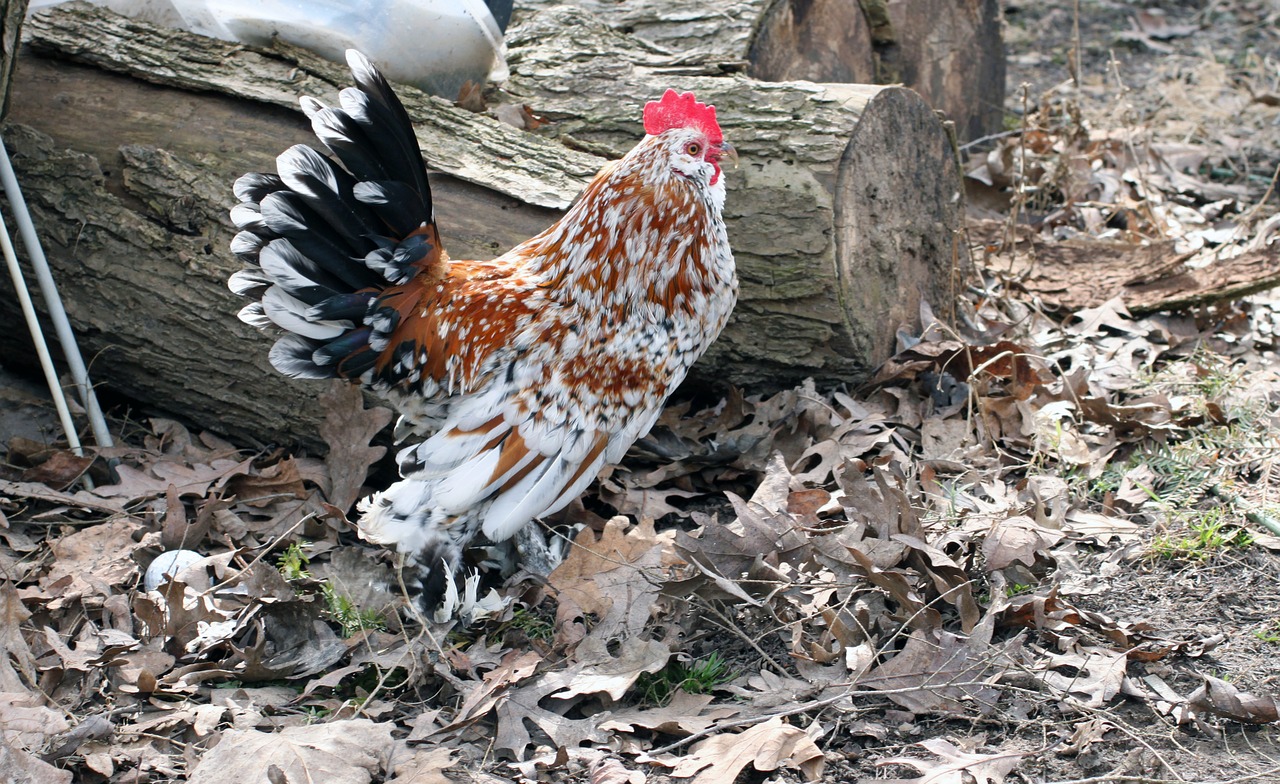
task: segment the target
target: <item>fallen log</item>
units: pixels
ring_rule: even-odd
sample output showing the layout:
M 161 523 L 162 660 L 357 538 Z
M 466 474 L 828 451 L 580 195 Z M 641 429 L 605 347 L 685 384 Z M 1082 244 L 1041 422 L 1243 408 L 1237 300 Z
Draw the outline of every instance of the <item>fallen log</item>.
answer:
M 401 90 L 434 177 L 438 219 L 453 256 L 493 256 L 550 224 L 605 158 L 639 140 L 640 104 L 668 87 L 694 90 L 718 106 L 726 135 L 743 151 L 741 169 L 728 172 L 730 234 L 743 278 L 742 301 L 724 336 L 700 366 L 700 375 L 768 390 L 812 375 L 825 385 L 859 381 L 893 350 L 894 329 L 914 323 L 921 297 L 945 310 L 968 267 L 960 227 L 960 181 L 951 138 L 935 114 L 912 92 L 895 87 L 770 83 L 673 67 L 638 41 L 608 29 L 579 11 L 561 9 L 526 20 L 511 36 L 513 72 L 504 100 L 522 101 L 553 122 L 531 134 L 407 88 Z M 235 437 L 315 442 L 317 385 L 288 381 L 271 371 L 264 360 L 270 340 L 241 325 L 233 315 L 242 304 L 225 289 L 225 278 L 240 265 L 228 252 L 230 184 L 242 171 L 273 169 L 275 155 L 293 143 L 311 141 L 308 125 L 295 104 L 301 93 L 332 103 L 347 77 L 341 68 L 294 49 L 259 50 L 128 21 L 97 8 L 71 6 L 39 14 L 28 23 L 30 53 L 18 62 L 10 120 L 5 134 L 72 317 L 97 380 L 126 395 Z M 7 359 L 25 352 L 11 298 L 0 304 L 0 344 Z
M 1245 297 L 1280 286 L 1280 247 L 1262 244 L 1231 254 L 1223 254 L 1211 263 L 1193 266 L 1188 264 L 1196 254 L 1176 252 L 1174 240 L 1155 241 L 1145 245 L 1086 239 L 1036 243 L 1034 231 L 1020 226 L 1014 237 L 1006 238 L 1009 227 L 1002 221 L 980 221 L 968 226 L 969 241 L 980 249 L 979 264 L 1014 290 L 1035 299 L 1044 309 L 1062 314 L 1096 307 L 1118 297 L 1133 315 L 1197 308 Z
M 722 70 L 744 69 L 751 77 L 766 81 L 806 81 L 873 84 L 902 84 L 918 92 L 929 105 L 945 113 L 956 125 L 961 139 L 972 139 L 1001 130 L 1005 89 L 1005 57 L 998 0 L 722 0 L 713 4 L 703 0 L 568 0 L 569 5 L 592 13 L 612 27 L 678 56 L 686 63 L 700 62 Z M 519 11 L 524 14 L 557 6 L 566 0 L 522 0 Z

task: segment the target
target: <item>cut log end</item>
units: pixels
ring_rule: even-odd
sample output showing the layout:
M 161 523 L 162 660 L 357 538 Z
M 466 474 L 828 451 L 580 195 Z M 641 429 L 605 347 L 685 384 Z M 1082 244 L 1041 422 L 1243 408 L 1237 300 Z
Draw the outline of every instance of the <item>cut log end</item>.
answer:
M 854 132 L 841 163 L 837 217 L 837 275 L 844 312 L 854 323 L 849 333 L 867 338 L 868 345 L 853 347 L 853 353 L 879 365 L 895 351 L 895 335 L 899 328 L 919 330 L 920 303 L 926 300 L 934 309 L 949 310 L 973 267 L 961 234 L 963 202 L 953 136 L 911 91 L 891 87 L 874 98 Z

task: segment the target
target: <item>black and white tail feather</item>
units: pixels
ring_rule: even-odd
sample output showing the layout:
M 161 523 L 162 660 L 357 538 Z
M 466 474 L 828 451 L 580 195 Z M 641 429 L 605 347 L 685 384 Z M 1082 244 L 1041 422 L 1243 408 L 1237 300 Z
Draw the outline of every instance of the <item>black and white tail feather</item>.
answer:
M 423 161 L 408 116 L 386 80 L 364 56 L 352 49 L 346 55 L 357 86 L 340 91 L 341 108 L 330 108 L 311 98 L 301 100 L 318 138 L 342 166 L 308 146 L 295 145 L 277 157 L 278 174 L 246 173 L 233 188 L 240 202 L 230 213 L 239 231 L 230 248 L 249 266 L 230 277 L 231 291 L 256 300 L 240 311 L 240 320 L 260 328 L 274 326 L 285 330 L 268 355 L 273 366 L 287 376 L 313 379 L 339 377 L 362 382 L 373 389 L 387 389 L 396 379 L 375 375 L 375 365 L 398 318 L 393 309 L 379 307 L 378 296 L 385 288 L 406 282 L 439 253 L 430 190 Z
M 408 115 L 384 78 L 362 54 L 348 50 L 347 58 L 357 86 L 340 91 L 340 108 L 330 108 L 311 98 L 301 100 L 317 136 L 334 159 L 302 144 L 292 147 L 277 157 L 277 174 L 246 174 L 234 184 L 239 203 L 230 213 L 239 230 L 230 247 L 248 265 L 229 280 L 231 291 L 256 300 L 241 310 L 240 319 L 257 327 L 284 330 L 269 353 L 270 363 L 284 375 L 303 379 L 345 378 L 382 393 L 405 381 L 403 364 L 379 361 L 400 318 L 394 307 L 382 304 L 382 293 L 443 262 L 426 171 Z M 451 577 L 460 567 L 462 542 L 470 529 L 448 531 L 447 521 L 420 496 L 426 485 L 406 481 L 375 497 L 379 502 L 363 506 L 362 536 L 415 554 L 423 569 L 422 598 L 428 608 L 440 606 L 436 616 L 451 615 L 460 599 Z M 387 523 L 393 499 L 409 511 Z M 412 465 L 412 446 L 400 454 L 402 468 Z

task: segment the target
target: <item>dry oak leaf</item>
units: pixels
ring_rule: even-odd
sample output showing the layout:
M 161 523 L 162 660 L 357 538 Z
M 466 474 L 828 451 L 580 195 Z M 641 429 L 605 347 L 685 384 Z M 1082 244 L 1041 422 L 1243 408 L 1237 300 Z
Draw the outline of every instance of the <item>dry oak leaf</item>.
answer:
M 445 770 L 455 765 L 455 757 L 459 750 L 440 746 L 418 747 L 409 747 L 397 742 L 397 752 L 393 757 L 393 777 L 388 780 L 388 784 L 453 784 L 456 780 L 445 774 Z
M 99 486 L 92 491 L 93 495 L 103 498 L 118 498 L 127 502 L 165 496 L 169 486 L 173 484 L 180 496 L 193 495 L 201 498 L 206 497 L 210 488 L 214 486 L 221 487 L 229 479 L 240 474 L 249 474 L 252 470 L 252 458 L 241 461 L 224 458 L 214 459 L 208 464 L 187 464 L 171 458 L 166 458 L 151 465 L 148 470 L 140 470 L 127 465 L 121 465 L 116 468 L 120 481 L 116 484 Z
M 13 582 L 0 582 L 0 693 L 21 693 L 35 685 L 38 677 L 35 665 L 35 657 L 21 631 L 21 625 L 30 618 L 31 614 L 24 605 Z
M 1192 708 L 1245 723 L 1272 723 L 1280 721 L 1280 701 L 1273 697 L 1259 696 L 1241 691 L 1228 682 L 1213 677 L 1204 676 L 1204 683 L 1187 699 Z
M 1131 626 L 1122 627 L 1106 616 L 1099 613 L 1080 610 L 1061 598 L 1055 585 L 1047 595 L 1018 595 L 999 610 L 997 624 L 1004 627 L 1023 626 L 1047 633 L 1055 642 L 1070 643 L 1079 637 L 1081 628 L 1090 629 L 1112 643 L 1116 648 L 1128 650 L 1134 645 L 1130 632 L 1134 630 Z
M 647 780 L 642 772 L 629 770 L 618 760 L 610 758 L 600 758 L 590 765 L 590 784 L 642 784 Z
M 562 603 L 569 597 L 582 612 L 603 616 L 608 612 L 613 600 L 601 594 L 596 578 L 603 573 L 623 568 L 629 571 L 656 546 L 660 546 L 660 563 L 665 566 L 680 563 L 673 549 L 674 532 L 656 534 L 652 520 L 642 520 L 632 528 L 626 516 L 616 516 L 608 521 L 599 538 L 588 528 L 579 532 L 567 556 L 548 577 L 548 583 Z
M 1252 544 L 1274 551 L 1280 551 L 1280 537 L 1262 533 L 1257 533 L 1251 532 L 1252 540 Z
M 932 418 L 924 421 L 920 429 L 922 460 L 931 462 L 952 460 L 963 461 L 967 450 L 974 446 L 973 424 L 965 419 L 942 419 Z
M 1087 752 L 1092 745 L 1102 740 L 1109 731 L 1115 729 L 1115 725 L 1103 718 L 1095 718 L 1077 723 L 1066 740 L 1066 744 L 1057 749 L 1056 753 L 1061 756 L 1074 756 Z
M 629 707 L 615 711 L 608 720 L 600 725 L 601 729 L 635 733 L 637 727 L 667 734 L 688 735 L 705 730 L 720 721 L 742 713 L 739 708 L 724 704 L 712 706 L 714 695 L 695 695 L 679 690 L 673 694 L 669 703 L 665 706 L 652 708 Z
M 661 567 L 666 541 L 650 546 L 624 567 L 598 573 L 590 580 L 606 612 L 575 649 L 571 666 L 563 670 L 546 674 L 542 682 L 548 686 L 563 689 L 552 696 L 563 699 L 586 694 L 607 693 L 615 700 L 620 700 L 642 674 L 657 672 L 670 660 L 671 650 L 666 641 L 651 639 L 645 630 L 658 605 L 654 603 L 661 586 L 643 576 Z
M 51 548 L 54 560 L 48 572 L 40 582 L 42 588 L 66 601 L 73 598 L 110 595 L 113 587 L 134 583 L 141 570 L 131 555 L 146 544 L 134 542 L 134 536 L 144 528 L 141 522 L 126 517 L 115 520 L 79 530 L 52 543 Z M 57 609 L 62 604 L 56 599 L 49 609 Z
M 655 581 L 646 578 L 646 572 L 651 573 L 681 562 L 674 552 L 672 533 L 655 534 L 652 521 L 646 520 L 629 529 L 627 518 L 619 516 L 609 520 L 598 540 L 588 528 L 579 533 L 567 558 L 549 575 L 548 584 L 557 599 L 555 647 L 568 649 L 578 644 L 586 637 L 585 617 L 590 614 L 604 619 L 612 618 L 628 629 L 642 630 L 649 617 L 652 603 L 650 594 L 656 593 Z M 593 634 L 611 633 L 611 628 L 602 629 L 599 623 Z M 637 590 L 644 590 L 643 602 L 635 603 Z
M 329 446 L 325 461 L 331 482 L 329 503 L 345 512 L 353 505 L 365 480 L 369 467 L 386 453 L 385 446 L 369 446 L 369 441 L 391 421 L 393 414 L 388 409 L 377 407 L 365 410 L 363 394 L 360 389 L 336 379 L 319 399 L 325 414 L 325 420 L 319 427 L 319 433 Z
M 978 638 L 966 638 L 947 632 L 915 629 L 900 652 L 859 681 L 861 686 L 887 691 L 891 700 L 918 715 L 938 712 L 960 714 L 968 703 L 986 712 L 994 706 L 999 696 L 998 690 L 986 684 L 992 670 L 991 649 Z
M 99 639 L 91 633 L 81 632 L 74 651 L 62 640 L 57 629 L 46 625 L 43 629 L 45 640 L 52 654 L 42 657 L 41 669 L 52 669 L 56 666 L 64 670 L 85 673 L 105 663 L 110 658 L 104 656 L 103 647 Z M 53 661 L 53 656 L 57 657 L 57 666 Z
M 22 749 L 11 745 L 7 738 L 0 734 L 0 781 L 13 782 L 22 782 L 26 784 L 70 784 L 72 777 L 71 771 L 61 770 L 45 762 Z
M 915 567 L 931 579 L 942 598 L 956 607 L 962 617 L 962 629 L 967 633 L 972 631 L 981 617 L 981 611 L 972 593 L 972 581 L 964 569 L 943 551 L 929 544 L 917 536 L 904 533 L 892 535 L 892 540 L 908 545 L 920 558 Z
M 266 507 L 271 505 L 282 497 L 290 497 L 296 499 L 305 499 L 308 493 L 295 460 L 290 456 L 254 474 L 243 474 L 232 477 L 227 484 L 227 489 L 239 501 L 253 507 Z
M 1067 512 L 1063 526 L 1064 530 L 1086 540 L 1090 540 L 1104 545 L 1114 539 L 1124 542 L 1136 541 L 1139 537 L 1142 527 L 1137 524 L 1121 518 L 1075 509 Z
M 1085 650 L 1061 655 L 1050 654 L 1046 671 L 1039 677 L 1047 686 L 1074 695 L 1091 708 L 1100 708 L 1120 693 L 1128 661 L 1127 654 L 1096 647 Z M 1056 668 L 1065 668 L 1066 672 L 1059 672 Z
M 610 743 L 611 735 L 601 730 L 600 725 L 611 716 L 607 711 L 592 712 L 580 719 L 570 719 L 562 714 L 575 706 L 573 702 L 554 701 L 547 710 L 541 703 L 555 687 L 544 680 L 514 689 L 506 700 L 500 702 L 496 707 L 497 730 L 493 738 L 493 750 L 500 754 L 510 754 L 515 760 L 525 760 L 527 748 L 533 743 L 528 724 L 532 723 L 547 736 L 556 748 L 575 749 L 587 742 L 597 747 Z
M 1152 38 L 1164 40 L 1192 35 L 1201 29 L 1198 24 L 1176 24 L 1171 22 L 1163 10 L 1158 8 L 1151 10 L 1138 10 L 1132 20 L 1141 33 Z
M 552 697 L 565 700 L 581 695 L 606 693 L 615 701 L 620 700 L 642 675 L 658 672 L 669 663 L 672 653 L 668 643 L 625 635 L 607 638 L 592 635 L 585 638 L 574 654 L 581 660 L 565 670 L 548 674 L 544 682 L 559 689 Z M 609 650 L 618 642 L 616 655 Z M 641 600 L 651 602 L 651 598 Z
M 324 782 L 328 784 L 369 784 L 382 769 L 392 745 L 392 724 L 355 719 L 308 726 L 291 727 L 275 733 L 246 730 L 232 730 L 224 732 L 217 746 L 203 756 L 190 777 L 189 784 L 237 784 L 267 780 L 268 768 L 277 766 L 289 782 Z
M 25 691 L 0 693 L 0 736 L 21 748 L 38 750 L 47 745 L 52 738 L 68 730 L 68 723 L 61 712 L 45 706 L 46 699 L 41 694 Z
M 811 538 L 798 529 L 797 520 L 786 511 L 789 496 L 785 483 L 767 477 L 749 502 L 731 492 L 725 493 L 737 516 L 733 522 L 722 525 L 705 525 L 694 532 L 698 537 L 678 531 L 676 537 L 677 552 L 688 560 L 694 562 L 706 573 L 736 581 L 752 573 L 760 562 L 772 568 L 781 562 L 797 566 L 811 562 L 814 548 Z M 741 586 L 747 590 L 766 594 L 773 586 L 751 581 Z M 769 468 L 785 470 L 780 461 L 775 461 Z
M 820 780 L 825 763 L 822 752 L 803 730 L 786 724 L 779 718 L 775 718 L 739 733 L 716 735 L 694 746 L 689 755 L 679 760 L 670 774 L 678 779 L 696 776 L 690 784 L 733 784 L 740 772 L 750 765 L 759 771 L 768 772 L 784 767 L 798 768 L 808 781 Z
M 499 667 L 485 674 L 482 683 L 474 683 L 452 721 L 437 731 L 442 733 L 458 729 L 485 717 L 510 692 L 512 687 L 532 677 L 544 657 L 533 651 L 521 653 L 512 649 L 504 655 Z
M 921 772 L 921 777 L 908 779 L 861 779 L 860 783 L 873 781 L 878 784 L 1000 784 L 1024 756 L 1020 753 L 1008 752 L 987 755 L 966 752 L 945 739 L 935 738 L 916 744 L 942 759 L 934 762 L 908 757 L 895 757 L 877 761 L 877 766 L 904 765 L 912 767 Z
M 684 514 L 685 510 L 671 503 L 668 499 L 686 499 L 702 497 L 706 493 L 682 490 L 672 487 L 657 488 L 622 485 L 613 481 L 601 483 L 599 494 L 601 499 L 615 508 L 620 514 L 632 516 L 639 520 L 658 520 L 670 514 Z
M 73 508 L 90 510 L 108 514 L 117 514 L 124 511 L 125 504 L 120 500 L 104 499 L 85 490 L 78 490 L 74 493 L 69 493 L 57 491 L 43 484 L 23 482 L 14 482 L 0 479 L 0 497 L 35 500 L 50 503 L 65 504 Z
M 89 467 L 95 458 L 89 455 L 76 455 L 72 452 L 64 450 L 57 450 L 39 464 L 23 472 L 21 481 L 43 484 L 63 492 L 80 477 Z
M 1043 553 L 1062 539 L 1064 534 L 1039 525 L 1029 517 L 1020 515 L 997 521 L 988 533 L 982 545 L 987 571 L 998 571 L 1016 562 L 1029 566 L 1035 565 L 1038 553 Z

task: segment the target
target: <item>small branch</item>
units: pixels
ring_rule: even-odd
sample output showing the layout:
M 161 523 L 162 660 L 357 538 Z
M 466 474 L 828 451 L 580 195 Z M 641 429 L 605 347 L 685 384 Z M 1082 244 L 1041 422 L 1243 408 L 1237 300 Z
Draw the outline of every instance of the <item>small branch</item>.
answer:
M 1044 784 L 1109 784 L 1114 783 L 1151 784 L 1180 784 L 1185 780 L 1179 779 L 1157 779 L 1146 776 L 1123 774 L 1108 774 L 1100 776 L 1078 779 L 1051 781 Z M 1247 782 L 1270 779 L 1280 773 L 1280 765 L 1267 770 L 1234 778 L 1206 782 L 1202 784 L 1243 784 Z

